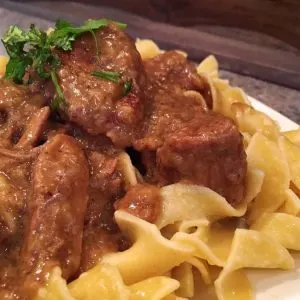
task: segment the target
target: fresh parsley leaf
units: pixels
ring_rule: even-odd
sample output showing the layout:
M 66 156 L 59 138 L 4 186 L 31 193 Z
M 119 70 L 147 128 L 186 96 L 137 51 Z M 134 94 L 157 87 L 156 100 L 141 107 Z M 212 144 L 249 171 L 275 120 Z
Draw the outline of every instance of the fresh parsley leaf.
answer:
M 2 42 L 7 52 L 10 57 L 19 57 L 23 55 L 23 49 L 26 42 L 26 36 L 24 32 L 17 26 L 15 25 L 11 25 L 4 35 L 2 39 Z
M 109 20 L 105 19 L 92 19 L 88 20 L 81 26 L 73 29 L 76 31 L 81 31 L 85 32 L 86 31 L 99 29 L 99 28 L 108 26 Z
M 15 25 L 11 25 L 13 26 L 10 26 L 4 35 L 2 39 L 3 44 L 12 45 L 16 43 L 24 43 L 28 40 L 27 39 L 25 32 L 17 26 Z
M 31 64 L 31 62 L 30 58 L 26 57 L 22 58 L 11 58 L 8 63 L 6 67 L 6 72 L 5 77 L 8 79 L 13 79 L 15 83 L 21 84 L 25 73 L 26 67 Z
M 119 73 L 111 71 L 95 70 L 91 72 L 92 75 L 96 77 L 100 78 L 117 83 L 120 81 L 122 75 Z
M 123 92 L 124 96 L 127 96 L 130 92 L 132 88 L 133 84 L 133 81 L 131 80 L 127 81 L 125 81 L 123 85 Z
M 127 24 L 121 22 L 113 21 L 113 23 L 117 25 L 120 29 L 126 29 L 127 28 Z
M 104 19 L 97 20 L 89 20 L 85 22 L 82 26 L 76 27 L 64 20 L 60 20 L 56 23 L 56 27 L 54 31 L 50 33 L 49 37 L 49 43 L 57 48 L 61 49 L 65 51 L 72 50 L 72 44 L 76 37 L 81 34 L 87 32 L 92 32 L 92 31 L 108 25 L 108 20 Z
M 32 24 L 29 31 L 25 33 L 26 42 L 28 43 L 29 42 L 31 47 L 34 46 L 41 46 L 45 45 L 47 39 L 47 35 L 46 32 L 42 31 L 39 29 L 33 24 Z
M 66 20 L 58 19 L 56 22 L 55 28 L 60 29 L 67 27 L 72 27 L 72 24 Z

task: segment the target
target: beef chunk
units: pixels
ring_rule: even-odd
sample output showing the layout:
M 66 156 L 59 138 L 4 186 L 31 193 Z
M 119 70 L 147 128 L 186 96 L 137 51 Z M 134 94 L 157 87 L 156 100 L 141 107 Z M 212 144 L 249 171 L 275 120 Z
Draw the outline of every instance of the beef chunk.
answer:
M 196 122 L 166 136 L 163 146 L 158 149 L 156 158 L 157 170 L 160 182 L 167 184 L 180 181 L 184 181 L 190 183 L 195 183 L 206 186 L 210 188 L 223 196 L 233 205 L 239 204 L 242 200 L 244 195 L 244 189 L 246 165 L 246 155 L 243 148 L 242 138 L 233 122 L 223 116 L 204 113 L 199 115 Z
M 42 283 L 54 266 L 60 266 L 63 273 L 63 277 L 67 279 L 71 276 L 75 274 L 79 267 L 80 262 L 83 227 L 88 197 L 88 168 L 86 159 L 83 152 L 74 139 L 60 133 L 50 140 L 45 146 L 36 160 L 33 172 L 32 186 L 32 190 L 28 205 L 29 219 L 26 234 L 23 243 L 23 248 L 21 252 L 21 259 L 22 273 L 25 278 L 24 288 L 28 290 L 28 294 L 35 290 L 38 284 Z
M 81 257 L 80 272 L 86 271 L 94 266 L 101 258 L 105 253 L 118 251 L 118 239 L 120 234 L 113 218 L 113 214 L 114 212 L 112 204 L 115 198 L 119 196 L 122 191 L 122 179 L 117 168 L 117 156 L 108 154 L 104 151 L 87 151 L 87 155 L 89 163 L 90 180 L 89 183 L 89 199 L 87 212 L 85 218 L 82 253 Z
M 203 91 L 205 84 L 197 74 L 195 67 L 188 63 L 182 55 L 172 52 L 165 53 L 145 63 L 147 75 L 149 79 L 148 96 L 146 103 L 148 111 L 144 126 L 144 137 L 136 141 L 134 146 L 137 150 L 142 151 L 143 161 L 147 168 L 147 179 L 152 183 L 163 185 L 181 181 L 203 185 L 211 188 L 225 197 L 229 203 L 234 205 L 239 203 L 243 200 L 246 169 L 246 157 L 243 147 L 242 138 L 235 124 L 229 119 L 221 115 L 206 111 L 193 95 L 195 94 L 187 91 L 199 92 Z
M 156 187 L 148 184 L 138 184 L 129 189 L 129 190 L 124 197 L 115 203 L 115 208 L 117 209 L 124 210 L 140 218 L 152 223 L 156 223 L 155 222 L 160 212 L 161 204 L 160 190 Z
M 45 99 L 41 94 L 37 93 L 32 93 L 27 86 L 17 85 L 9 81 L 5 80 L 0 80 L 0 109 L 1 113 L 0 134 L 0 146 L 5 147 L 11 147 L 18 142 L 24 131 L 28 122 L 33 116 L 45 103 Z
M 143 89 L 145 80 L 144 71 L 140 56 L 135 47 L 134 42 L 131 38 L 114 24 L 110 24 L 109 26 L 96 32 L 96 37 L 100 53 L 97 53 L 95 41 L 91 33 L 86 33 L 75 41 L 71 52 L 58 53 L 62 62 L 62 66 L 58 73 L 59 81 L 67 103 L 66 113 L 71 121 L 79 125 L 89 133 L 93 135 L 102 134 L 106 134 L 116 145 L 121 146 L 130 145 L 135 137 L 140 122 L 143 116 Z M 100 70 L 116 72 L 122 74 L 122 80 L 118 83 L 96 77 L 90 73 L 95 70 Z M 132 81 L 132 88 L 128 95 L 124 95 L 124 81 Z

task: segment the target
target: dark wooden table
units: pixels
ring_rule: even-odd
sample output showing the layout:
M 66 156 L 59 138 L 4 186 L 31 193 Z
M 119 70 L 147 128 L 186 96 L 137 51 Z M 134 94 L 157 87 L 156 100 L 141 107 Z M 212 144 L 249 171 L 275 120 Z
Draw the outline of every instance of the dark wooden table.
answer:
M 54 3 L 50 1 L 25 2 L 17 3 L 5 0 L 0 2 L 0 35 L 11 24 L 17 24 L 27 28 L 31 23 L 35 23 L 42 27 L 46 28 L 53 25 L 56 18 L 66 18 L 77 24 L 88 18 L 103 17 L 124 21 L 129 24 L 128 32 L 134 37 L 145 37 L 155 39 L 161 47 L 170 48 L 184 48 L 193 60 L 199 60 L 209 53 L 214 53 L 221 62 L 222 75 L 230 79 L 231 83 L 245 89 L 248 94 L 262 101 L 300 124 L 300 57 L 298 50 L 288 46 L 261 34 L 245 32 L 242 30 L 230 29 L 222 27 L 199 26 L 191 28 L 186 28 L 150 20 L 117 9 L 65 1 L 61 1 Z M 299 88 L 298 90 L 286 86 Z M 2 54 L 4 49 L 0 48 Z

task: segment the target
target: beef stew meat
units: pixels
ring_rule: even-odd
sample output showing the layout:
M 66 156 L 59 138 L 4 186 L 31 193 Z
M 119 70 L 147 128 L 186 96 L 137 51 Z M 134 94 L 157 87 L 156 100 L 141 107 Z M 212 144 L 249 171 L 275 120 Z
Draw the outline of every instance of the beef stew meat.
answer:
M 17 85 L 11 82 L 2 79 L 0 82 L 0 147 L 12 148 L 13 146 L 17 144 L 21 136 L 26 129 L 28 122 L 45 104 L 45 99 L 40 93 L 34 93 L 26 86 Z M 32 135 L 32 140 L 25 144 L 34 143 L 36 135 Z
M 200 92 L 205 88 L 205 84 L 197 74 L 195 69 L 181 54 L 171 51 L 160 55 L 144 63 L 148 79 L 148 97 L 146 103 L 147 116 L 144 125 L 143 138 L 135 142 L 136 149 L 143 152 L 143 159 L 148 171 L 147 177 L 150 182 L 161 185 L 182 181 L 203 185 L 211 188 L 226 198 L 228 202 L 234 205 L 238 204 L 243 200 L 246 169 L 246 156 L 243 148 L 242 137 L 233 121 L 224 116 L 211 112 L 207 112 L 189 91 Z
M 95 265 L 104 254 L 108 252 L 114 252 L 118 251 L 118 239 L 121 238 L 113 219 L 113 212 L 111 203 L 123 194 L 122 181 L 122 177 L 117 168 L 117 154 L 112 155 L 102 151 L 88 151 L 88 159 L 90 168 L 89 195 L 89 199 L 87 212 L 85 218 L 83 241 L 83 246 L 81 259 L 80 272 L 86 271 Z
M 133 40 L 116 25 L 110 24 L 109 26 L 96 32 L 96 38 L 100 53 L 97 52 L 96 45 L 93 35 L 90 33 L 85 34 L 74 42 L 73 49 L 71 52 L 60 52 L 59 55 L 62 62 L 62 66 L 58 73 L 59 81 L 67 103 L 66 113 L 71 121 L 79 125 L 92 135 L 105 134 L 118 146 L 127 146 L 131 145 L 136 136 L 138 128 L 143 116 L 143 94 L 145 82 L 145 76 L 143 67 L 140 56 L 135 47 Z M 91 75 L 96 70 L 116 72 L 122 76 L 119 83 Z M 128 95 L 124 94 L 124 82 L 132 82 L 132 88 Z
M 119 29 L 117 25 L 111 23 L 107 26 L 94 32 L 99 50 L 91 33 L 82 34 L 73 42 L 73 50 L 65 52 L 54 49 L 62 62 L 56 74 L 66 102 L 60 119 L 53 118 L 48 102 L 53 95 L 53 84 L 45 79 L 27 86 L 17 85 L 8 80 L 0 79 L 0 299 L 30 300 L 45 282 L 54 266 L 60 267 L 64 278 L 69 281 L 96 265 L 103 255 L 109 252 L 123 251 L 130 246 L 114 221 L 114 211 L 123 210 L 152 223 L 156 223 L 161 207 L 160 186 L 180 182 L 204 185 L 223 195 L 231 205 L 238 205 L 243 198 L 247 165 L 241 136 L 234 122 L 223 116 L 209 111 L 212 101 L 207 81 L 197 74 L 195 67 L 183 56 L 175 51 L 166 52 L 143 63 L 132 39 Z M 124 151 L 136 156 L 133 160 L 138 168 L 143 165 L 145 173 L 138 177 L 138 184 L 129 187 L 124 171 L 119 167 L 125 163 L 117 160 Z M 116 72 L 119 76 L 116 82 L 91 75 L 94 70 Z M 128 94 L 124 93 L 124 82 L 133 84 Z
M 160 191 L 158 187 L 147 184 L 137 184 L 129 189 L 125 196 L 121 199 L 115 202 L 115 206 L 116 210 L 120 209 L 128 212 L 151 223 L 155 223 L 157 219 L 160 212 L 161 202 Z
M 32 188 L 31 195 L 28 201 L 28 214 L 29 218 L 28 222 L 27 231 L 25 235 L 21 252 L 21 269 L 24 274 L 25 280 L 24 287 L 29 290 L 33 287 L 36 282 L 45 282 L 45 274 L 49 273 L 54 266 L 60 266 L 62 270 L 63 276 L 67 279 L 74 275 L 79 267 L 80 263 L 83 228 L 83 224 L 88 198 L 88 184 L 89 182 L 87 161 L 83 151 L 72 137 L 62 134 L 58 134 L 47 143 L 38 156 L 34 164 L 32 174 Z

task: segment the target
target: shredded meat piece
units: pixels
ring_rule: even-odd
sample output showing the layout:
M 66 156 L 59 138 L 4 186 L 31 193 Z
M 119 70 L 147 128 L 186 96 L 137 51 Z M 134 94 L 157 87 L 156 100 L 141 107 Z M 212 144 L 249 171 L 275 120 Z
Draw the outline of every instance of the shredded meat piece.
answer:
M 89 199 L 87 212 L 85 218 L 85 222 L 82 253 L 81 257 L 80 272 L 86 271 L 94 266 L 101 258 L 105 253 L 118 251 L 119 249 L 118 243 L 122 237 L 113 219 L 113 215 L 114 211 L 111 203 L 122 193 L 122 178 L 117 169 L 117 157 L 114 155 L 110 155 L 104 152 L 94 151 L 88 151 L 88 157 L 90 174 L 89 191 Z
M 60 134 L 56 136 L 46 144 L 36 161 L 33 172 L 32 187 L 32 192 L 28 203 L 29 217 L 28 226 L 23 245 L 21 255 L 21 260 L 22 272 L 25 277 L 24 287 L 28 294 L 36 290 L 36 286 L 44 282 L 48 272 L 50 272 L 54 266 L 60 266 L 62 270 L 64 278 L 68 279 L 77 272 L 80 262 L 83 227 L 84 219 L 88 197 L 88 168 L 86 159 L 82 151 L 74 139 L 68 136 Z
M 22 246 L 23 240 L 24 227 L 27 221 L 26 206 L 26 201 L 30 192 L 30 177 L 33 158 L 34 157 L 26 158 L 22 155 L 21 160 L 18 155 L 11 156 L 3 155 L 0 150 L 0 299 L 21 299 L 21 296 L 17 292 L 20 283 L 17 276 L 18 274 L 19 253 Z
M 155 223 L 156 220 L 160 212 L 161 202 L 160 191 L 157 187 L 146 184 L 138 184 L 129 189 L 124 197 L 115 203 L 116 210 L 124 210 L 148 222 Z
M 29 88 L 25 86 L 17 85 L 9 81 L 4 80 L 0 80 L 0 109 L 2 117 L 2 121 L 0 127 L 0 146 L 9 148 L 18 142 L 26 125 L 28 121 L 33 115 L 36 112 L 44 105 L 45 99 L 41 94 L 37 93 L 32 93 Z
M 145 84 L 145 79 L 143 67 L 140 56 L 135 47 L 134 42 L 131 38 L 114 24 L 110 24 L 109 26 L 96 32 L 96 36 L 101 55 L 97 55 L 95 41 L 91 33 L 84 34 L 74 42 L 73 50 L 69 52 L 62 52 L 58 53 L 62 62 L 62 66 L 58 73 L 59 81 L 66 100 L 68 105 L 66 112 L 70 120 L 79 125 L 89 133 L 93 135 L 106 134 L 117 146 L 126 146 L 131 145 L 136 136 L 138 127 L 143 117 L 143 87 Z M 90 73 L 95 70 L 102 70 L 116 72 L 122 74 L 122 78 L 119 83 L 96 77 Z M 124 89 L 123 85 L 125 81 L 132 81 L 132 89 L 128 95 L 124 96 Z
M 29 190 L 30 180 L 31 162 L 30 160 L 21 162 L 12 158 L 3 157 L 0 153 L 1 160 L 0 165 L 0 243 L 5 240 L 17 234 L 23 223 L 22 219 L 25 211 L 26 201 L 25 203 Z
M 46 125 L 46 122 L 50 115 L 50 107 L 46 106 L 37 111 L 30 120 L 22 136 L 18 142 L 16 146 L 16 148 L 32 148 L 38 141 Z

